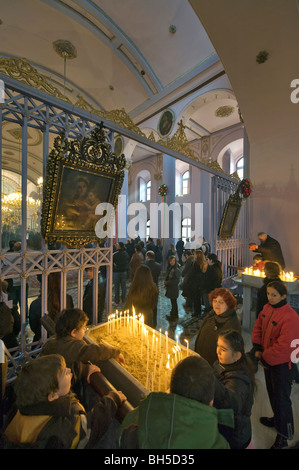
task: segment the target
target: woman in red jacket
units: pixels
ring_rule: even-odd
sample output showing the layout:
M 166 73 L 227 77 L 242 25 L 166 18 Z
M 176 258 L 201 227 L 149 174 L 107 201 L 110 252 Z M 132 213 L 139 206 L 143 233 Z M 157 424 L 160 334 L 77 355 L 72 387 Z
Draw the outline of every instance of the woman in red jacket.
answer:
M 293 439 L 294 427 L 291 398 L 290 400 L 292 383 L 294 378 L 294 374 L 292 368 L 291 356 L 293 351 L 291 344 L 293 340 L 299 338 L 299 317 L 296 311 L 289 306 L 286 299 L 287 295 L 287 288 L 282 282 L 274 281 L 267 285 L 268 302 L 260 313 L 253 328 L 252 335 L 252 341 L 255 355 L 261 362 L 264 367 L 266 385 L 274 417 L 269 418 L 265 417 L 260 418 L 260 422 L 269 427 L 275 427 L 278 433 L 272 448 L 282 448 L 287 446 L 287 439 Z

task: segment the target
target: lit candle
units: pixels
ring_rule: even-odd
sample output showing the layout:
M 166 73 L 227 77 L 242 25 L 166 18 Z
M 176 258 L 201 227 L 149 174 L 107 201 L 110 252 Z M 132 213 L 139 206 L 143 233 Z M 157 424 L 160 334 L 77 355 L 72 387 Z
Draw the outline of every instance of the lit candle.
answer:
M 189 341 L 186 339 L 183 340 L 187 343 L 187 358 L 189 354 Z
M 166 342 L 166 358 L 168 355 L 168 331 L 165 332 Z
M 151 357 L 153 357 L 154 351 L 155 338 L 155 334 L 153 332 L 152 340 L 152 344 Z
M 159 332 L 159 336 L 160 346 L 159 344 L 160 354 L 161 352 L 161 345 L 162 341 L 161 334 L 162 330 L 160 327 Z

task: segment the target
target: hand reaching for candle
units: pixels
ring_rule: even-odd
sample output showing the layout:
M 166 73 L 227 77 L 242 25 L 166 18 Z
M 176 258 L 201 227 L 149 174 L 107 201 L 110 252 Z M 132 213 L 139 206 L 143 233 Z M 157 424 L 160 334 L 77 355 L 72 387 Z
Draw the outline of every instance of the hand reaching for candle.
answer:
M 125 365 L 123 364 L 125 364 L 125 359 L 122 353 L 121 353 L 114 359 L 121 364 Z

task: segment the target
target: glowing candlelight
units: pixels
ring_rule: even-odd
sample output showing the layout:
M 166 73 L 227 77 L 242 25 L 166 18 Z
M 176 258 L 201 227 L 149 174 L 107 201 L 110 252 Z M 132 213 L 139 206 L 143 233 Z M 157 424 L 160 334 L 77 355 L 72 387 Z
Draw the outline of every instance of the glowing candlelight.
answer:
M 166 345 L 166 356 L 168 356 L 168 331 L 165 331 Z
M 187 358 L 189 354 L 189 341 L 186 339 L 183 340 L 187 343 Z

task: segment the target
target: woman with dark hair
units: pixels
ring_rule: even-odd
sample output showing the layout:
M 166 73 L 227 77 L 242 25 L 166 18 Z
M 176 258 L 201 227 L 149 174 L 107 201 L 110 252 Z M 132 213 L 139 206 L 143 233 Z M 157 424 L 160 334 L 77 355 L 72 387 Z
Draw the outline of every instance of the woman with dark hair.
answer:
M 133 279 L 136 271 L 139 266 L 144 263 L 145 259 L 142 249 L 142 247 L 139 243 L 137 244 L 136 244 L 134 248 L 134 252 L 129 262 L 130 274 L 130 278 Z
M 260 360 L 264 368 L 265 377 L 267 390 L 274 416 L 272 417 L 261 417 L 260 422 L 266 426 L 276 428 L 277 432 L 276 440 L 271 448 L 276 449 L 282 448 L 287 446 L 287 440 L 293 438 L 294 428 L 294 424 L 291 399 L 291 390 L 293 381 L 295 377 L 294 368 L 297 366 L 293 363 L 298 361 L 298 349 L 292 350 L 296 347 L 299 336 L 299 317 L 296 311 L 291 308 L 287 302 L 287 287 L 280 281 L 273 281 L 267 285 L 267 289 L 268 303 L 264 306 L 257 319 L 253 327 L 252 336 L 253 351 L 256 358 Z
M 280 279 L 281 268 L 278 262 L 272 261 L 265 261 L 264 266 L 265 277 L 263 281 L 263 286 L 258 289 L 257 296 L 256 319 L 263 308 L 268 302 L 267 291 L 267 286 L 270 282 L 275 281 L 283 282 Z
M 187 292 L 191 291 L 193 300 L 194 311 L 193 316 L 200 318 L 202 313 L 201 309 L 203 297 L 206 273 L 208 268 L 208 264 L 204 254 L 201 249 L 196 249 L 194 253 L 194 260 L 191 267 L 188 278 L 186 282 L 186 288 Z
M 153 327 L 153 313 L 156 307 L 157 309 L 158 295 L 158 288 L 153 279 L 150 268 L 146 264 L 141 264 L 136 270 L 134 277 L 129 290 L 125 305 L 125 309 L 130 309 L 132 313 L 132 307 L 134 306 L 137 315 L 140 313 L 144 315 L 144 323 L 149 326 Z
M 205 317 L 200 328 L 195 344 L 195 351 L 208 361 L 211 367 L 217 359 L 217 354 L 216 352 L 218 335 L 224 330 L 233 329 L 241 333 L 241 325 L 236 313 L 237 300 L 229 290 L 225 288 L 216 288 L 209 295 L 209 300 L 212 306 L 212 310 Z
M 178 316 L 178 310 L 177 299 L 179 295 L 179 284 L 181 276 L 181 272 L 176 259 L 175 255 L 168 256 L 167 264 L 167 268 L 166 277 L 164 283 L 166 290 L 166 297 L 170 298 L 171 302 L 171 310 L 170 315 L 166 315 L 166 319 L 171 322 L 177 320 Z
M 213 366 L 215 377 L 215 393 L 213 406 L 219 409 L 232 409 L 234 413 L 235 428 L 229 428 L 225 426 L 219 426 L 220 431 L 228 441 L 232 449 L 242 449 L 247 447 L 250 443 L 252 435 L 251 420 L 251 414 L 255 384 L 254 373 L 251 365 L 245 353 L 244 342 L 242 335 L 238 331 L 232 330 L 225 330 L 219 334 L 217 342 L 217 353 L 218 359 Z

